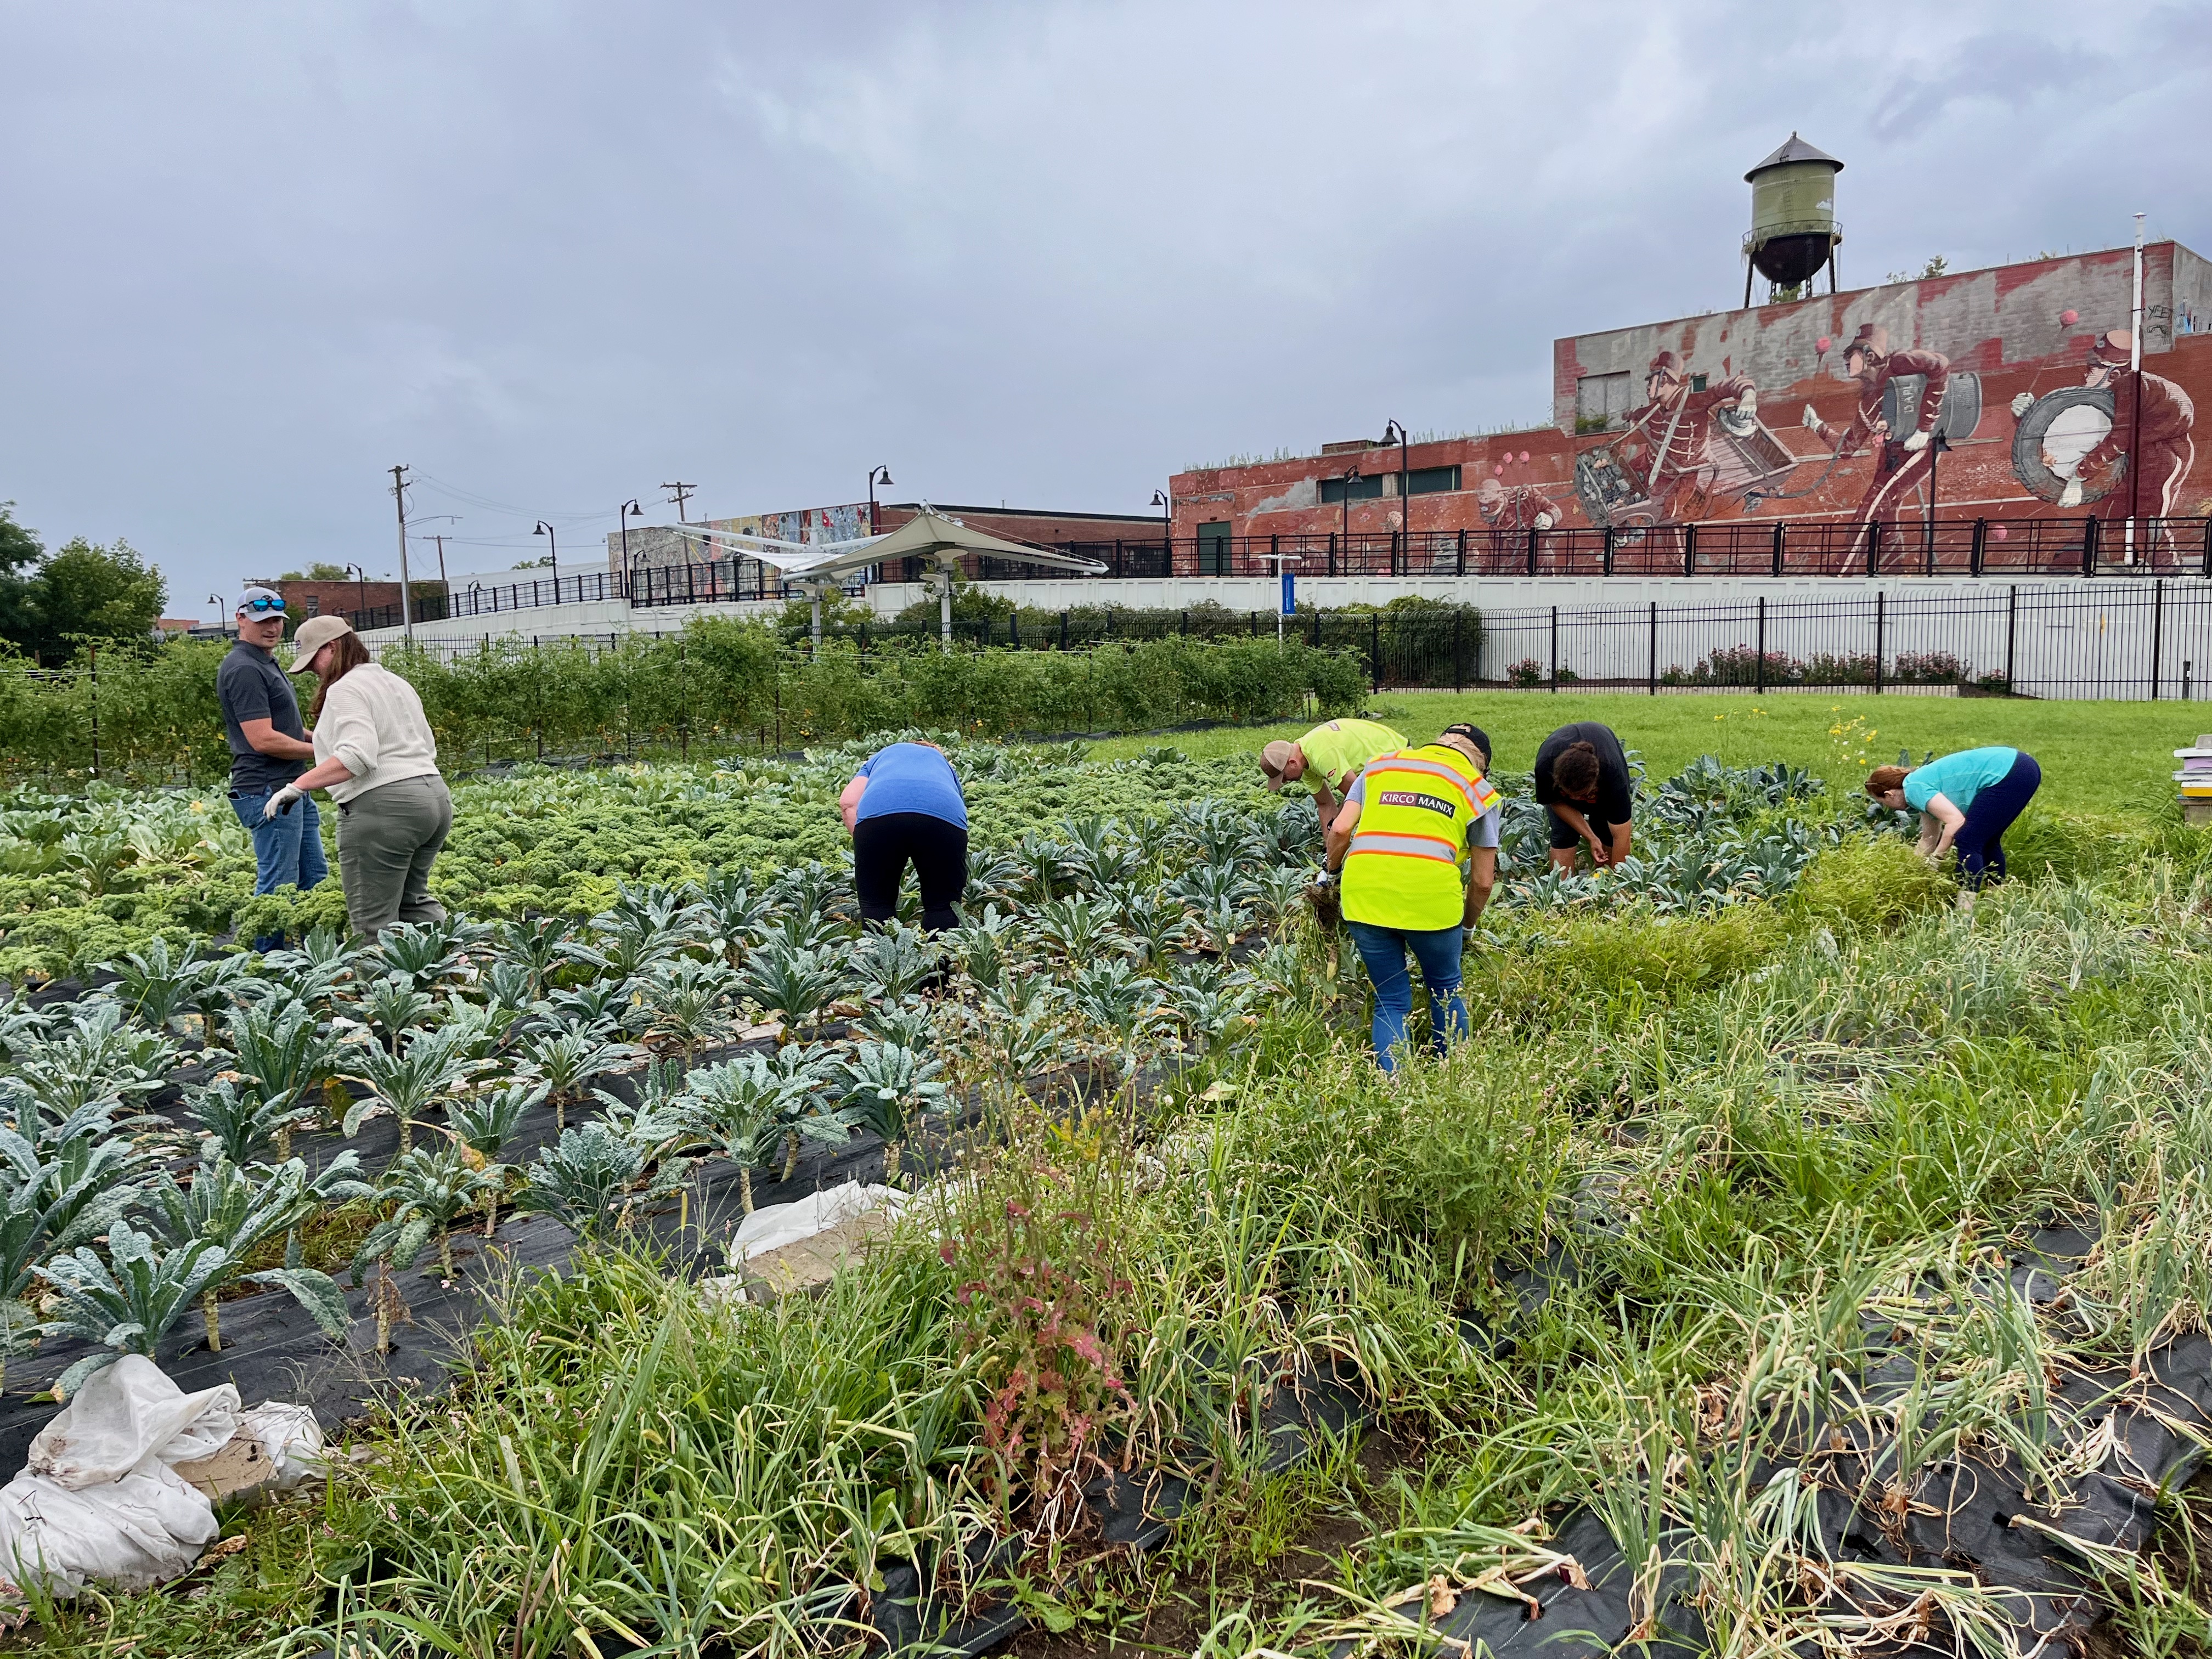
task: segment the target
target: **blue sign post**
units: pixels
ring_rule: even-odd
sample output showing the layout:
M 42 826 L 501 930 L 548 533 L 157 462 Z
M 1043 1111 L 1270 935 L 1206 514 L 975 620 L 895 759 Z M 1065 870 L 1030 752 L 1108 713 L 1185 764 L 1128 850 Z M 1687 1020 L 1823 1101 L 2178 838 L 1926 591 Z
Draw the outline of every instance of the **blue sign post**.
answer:
M 1296 614 L 1295 572 L 1286 568 L 1281 571 L 1280 615 L 1286 617 Z

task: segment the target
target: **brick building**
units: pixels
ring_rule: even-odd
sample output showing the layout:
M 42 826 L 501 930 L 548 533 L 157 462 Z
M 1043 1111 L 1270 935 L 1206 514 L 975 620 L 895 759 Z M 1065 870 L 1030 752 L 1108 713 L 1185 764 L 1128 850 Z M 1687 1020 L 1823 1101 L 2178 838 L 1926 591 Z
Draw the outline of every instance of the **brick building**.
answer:
M 1310 550 L 1320 542 L 1467 532 L 1495 539 L 1539 531 L 1605 530 L 1645 539 L 1678 526 L 1778 519 L 1913 526 L 1929 519 L 2200 517 L 2212 512 L 2212 454 L 2197 453 L 2194 410 L 2212 402 L 2212 264 L 2169 240 L 2145 248 L 2142 380 L 2127 369 L 2133 249 L 2050 258 L 1562 338 L 1553 342 L 1553 422 L 1539 428 L 1385 447 L 1378 439 L 1324 444 L 1310 457 L 1180 472 L 1172 480 L 1177 572 L 1224 574 L 1259 543 L 1287 537 Z M 1908 447 L 1915 428 L 1932 429 L 1930 440 Z

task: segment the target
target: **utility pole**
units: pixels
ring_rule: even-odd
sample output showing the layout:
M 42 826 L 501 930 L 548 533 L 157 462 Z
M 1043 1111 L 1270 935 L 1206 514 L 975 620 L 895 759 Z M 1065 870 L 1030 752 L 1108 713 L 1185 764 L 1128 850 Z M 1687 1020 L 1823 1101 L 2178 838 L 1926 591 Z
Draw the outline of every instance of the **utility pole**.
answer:
M 678 506 L 680 524 L 689 523 L 686 514 L 686 503 L 690 495 L 696 492 L 696 485 L 679 481 L 672 483 L 665 483 L 659 487 L 672 492 L 670 499 Z
M 431 538 L 436 544 L 441 587 L 447 584 L 447 573 L 442 545 L 444 538 L 443 533 L 434 533 Z
M 2143 289 L 2144 213 L 2135 213 L 2136 232 L 2133 261 L 2130 343 L 2130 374 L 2134 401 L 2134 418 L 2130 434 L 2130 444 L 2139 451 L 2141 447 L 2140 426 L 2142 378 L 2141 362 L 2144 299 Z M 2136 564 L 2136 519 L 2138 499 L 2136 483 L 2141 471 L 2137 454 L 2127 457 L 2128 515 L 2126 520 L 2125 563 L 2130 568 Z
M 405 465 L 396 465 L 390 469 L 394 479 L 393 489 L 398 520 L 400 584 L 400 603 L 404 638 L 410 646 L 413 641 L 411 611 L 409 593 L 409 570 L 404 474 L 410 470 Z

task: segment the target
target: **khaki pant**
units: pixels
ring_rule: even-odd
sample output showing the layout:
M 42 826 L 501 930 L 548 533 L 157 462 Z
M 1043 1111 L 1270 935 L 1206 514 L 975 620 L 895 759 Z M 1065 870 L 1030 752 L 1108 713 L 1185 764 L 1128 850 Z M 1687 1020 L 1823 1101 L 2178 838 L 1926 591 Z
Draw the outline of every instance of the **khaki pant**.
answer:
M 429 872 L 451 830 L 453 803 L 444 780 L 433 773 L 374 787 L 339 805 L 339 866 L 348 911 L 356 934 L 370 941 L 396 921 L 418 924 L 442 923 L 447 913 L 428 893 Z

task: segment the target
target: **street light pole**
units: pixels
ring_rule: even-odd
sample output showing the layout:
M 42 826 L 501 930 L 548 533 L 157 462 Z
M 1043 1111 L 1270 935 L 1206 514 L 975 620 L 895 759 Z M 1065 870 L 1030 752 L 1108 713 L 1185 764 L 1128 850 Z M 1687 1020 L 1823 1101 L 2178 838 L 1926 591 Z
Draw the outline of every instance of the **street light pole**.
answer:
M 1172 578 L 1173 569 L 1172 501 L 1171 493 L 1155 489 L 1150 504 L 1162 508 L 1164 523 L 1164 575 Z
M 1360 478 L 1361 475 L 1358 465 L 1355 464 L 1343 473 L 1341 482 L 1344 487 L 1340 497 L 1342 510 L 1342 538 L 1347 559 L 1350 554 L 1349 543 L 1349 507 L 1352 496 L 1352 485 Z
M 1411 543 L 1411 522 L 1409 483 L 1408 438 L 1403 424 L 1393 419 L 1387 423 L 1383 441 L 1386 446 L 1395 439 L 1401 449 L 1400 498 L 1399 515 L 1404 539 L 1401 544 L 1410 560 Z
M 642 516 L 642 510 L 637 501 L 634 498 L 617 508 L 618 528 L 621 540 L 621 557 L 623 570 L 623 589 L 625 599 L 629 597 L 631 591 L 632 573 L 627 542 L 627 517 L 631 516 Z
M 550 526 L 544 520 L 537 523 L 533 534 L 544 536 L 549 541 L 549 556 L 555 589 L 554 602 L 556 606 L 560 599 L 558 585 L 559 581 L 557 562 L 557 541 Z
M 365 572 L 362 566 L 349 563 L 343 568 L 355 572 L 357 581 L 357 614 L 362 618 L 363 626 L 367 625 L 367 612 L 365 586 Z
M 884 488 L 894 487 L 894 482 L 889 473 L 887 465 L 879 465 L 870 471 L 867 480 L 869 519 L 869 534 L 873 535 L 878 533 L 878 513 L 875 490 L 879 483 Z

